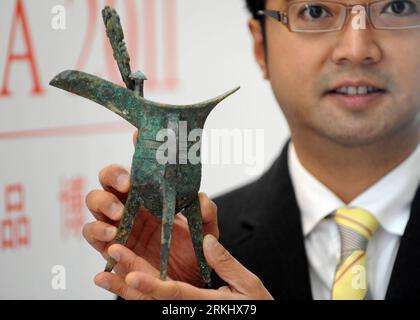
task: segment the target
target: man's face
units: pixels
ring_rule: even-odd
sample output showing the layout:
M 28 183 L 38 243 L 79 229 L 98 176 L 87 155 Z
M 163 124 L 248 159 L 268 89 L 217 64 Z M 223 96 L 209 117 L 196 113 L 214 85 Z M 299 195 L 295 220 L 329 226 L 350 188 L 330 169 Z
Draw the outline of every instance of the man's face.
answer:
M 385 139 L 391 135 L 413 125 L 420 126 L 420 29 L 398 30 L 374 30 L 367 21 L 366 29 L 352 29 L 352 14 L 341 31 L 322 33 L 291 33 L 283 24 L 266 16 L 267 54 L 267 72 L 275 95 L 288 121 L 292 133 L 301 130 L 323 136 L 341 145 L 362 145 Z M 357 87 L 371 85 L 384 89 L 384 91 L 363 96 L 363 92 L 355 96 L 328 92 L 341 85 L 350 87 L 354 83 Z M 285 11 L 285 0 L 267 0 L 266 9 Z M 258 53 L 262 50 L 256 50 L 258 60 Z

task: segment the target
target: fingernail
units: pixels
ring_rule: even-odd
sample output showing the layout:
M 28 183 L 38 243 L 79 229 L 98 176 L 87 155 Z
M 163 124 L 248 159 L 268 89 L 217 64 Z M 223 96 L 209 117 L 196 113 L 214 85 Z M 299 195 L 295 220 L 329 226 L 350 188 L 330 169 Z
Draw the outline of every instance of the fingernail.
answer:
M 106 290 L 109 290 L 111 287 L 109 281 L 105 279 L 102 279 L 97 282 L 97 284 L 98 286 Z
M 114 259 L 117 263 L 120 259 L 120 253 L 117 251 L 111 251 L 113 252 L 108 252 L 110 257 Z
M 125 192 L 129 187 L 129 175 L 125 174 L 121 174 L 117 179 L 117 185 L 118 191 Z
M 213 249 L 218 245 L 218 241 L 217 240 L 214 236 L 209 234 L 210 235 L 206 235 L 204 239 L 205 245 L 208 249 Z
M 207 199 L 209 199 L 207 194 L 205 192 L 201 191 L 200 190 L 200 194 L 206 198 Z
M 112 238 L 112 240 L 115 236 L 117 232 L 117 228 L 112 226 L 108 226 L 110 227 L 106 227 L 105 232 L 105 234 L 107 238 Z
M 112 203 L 110 209 L 110 214 L 111 218 L 116 220 L 120 218 L 121 218 L 124 208 L 124 206 L 120 203 Z

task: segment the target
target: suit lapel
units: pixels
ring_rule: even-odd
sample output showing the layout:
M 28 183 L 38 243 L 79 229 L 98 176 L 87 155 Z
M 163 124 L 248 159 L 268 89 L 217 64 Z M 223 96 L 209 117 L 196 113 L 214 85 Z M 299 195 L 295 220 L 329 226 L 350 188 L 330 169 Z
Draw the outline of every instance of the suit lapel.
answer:
M 404 233 L 401 239 L 400 245 L 392 273 L 386 296 L 386 300 L 420 299 L 420 187 L 418 187 L 411 209 L 410 218 Z
M 284 147 L 280 157 L 274 162 L 272 166 L 253 186 L 248 194 L 248 199 L 241 225 L 249 231 L 237 243 L 244 251 L 252 249 L 254 254 L 244 254 L 243 256 L 252 257 L 243 263 L 251 270 L 258 270 L 258 275 L 268 289 L 276 299 L 294 300 L 299 299 L 312 299 L 309 276 L 308 265 L 304 243 L 300 212 L 296 201 L 288 167 L 288 142 Z

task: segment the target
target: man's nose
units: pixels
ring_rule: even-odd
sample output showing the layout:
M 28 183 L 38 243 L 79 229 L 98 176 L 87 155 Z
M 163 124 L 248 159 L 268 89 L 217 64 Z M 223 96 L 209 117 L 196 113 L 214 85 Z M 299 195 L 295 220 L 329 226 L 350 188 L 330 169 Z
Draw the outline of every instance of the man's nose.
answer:
M 373 29 L 366 15 L 365 28 L 360 28 L 361 23 L 356 25 L 352 23 L 355 16 L 350 12 L 347 20 L 342 30 L 337 33 L 337 42 L 332 55 L 332 60 L 337 64 L 343 64 L 366 65 L 378 63 L 382 57 L 382 53 L 377 41 L 378 41 L 376 29 Z

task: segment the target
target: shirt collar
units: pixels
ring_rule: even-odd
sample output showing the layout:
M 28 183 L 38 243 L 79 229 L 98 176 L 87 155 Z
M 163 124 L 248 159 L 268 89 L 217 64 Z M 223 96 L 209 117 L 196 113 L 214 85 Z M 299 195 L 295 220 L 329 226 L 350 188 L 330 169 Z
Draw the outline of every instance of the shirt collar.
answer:
M 370 212 L 376 217 L 380 224 L 387 232 L 399 235 L 403 234 L 409 218 L 411 204 L 420 181 L 420 144 L 411 154 L 408 158 L 348 204 L 348 206 L 356 206 L 364 208 Z M 290 142 L 288 156 L 288 166 L 298 205 L 301 211 L 303 228 L 304 235 L 307 236 L 319 222 L 338 208 L 346 205 L 340 198 L 305 169 L 299 160 L 292 142 Z

